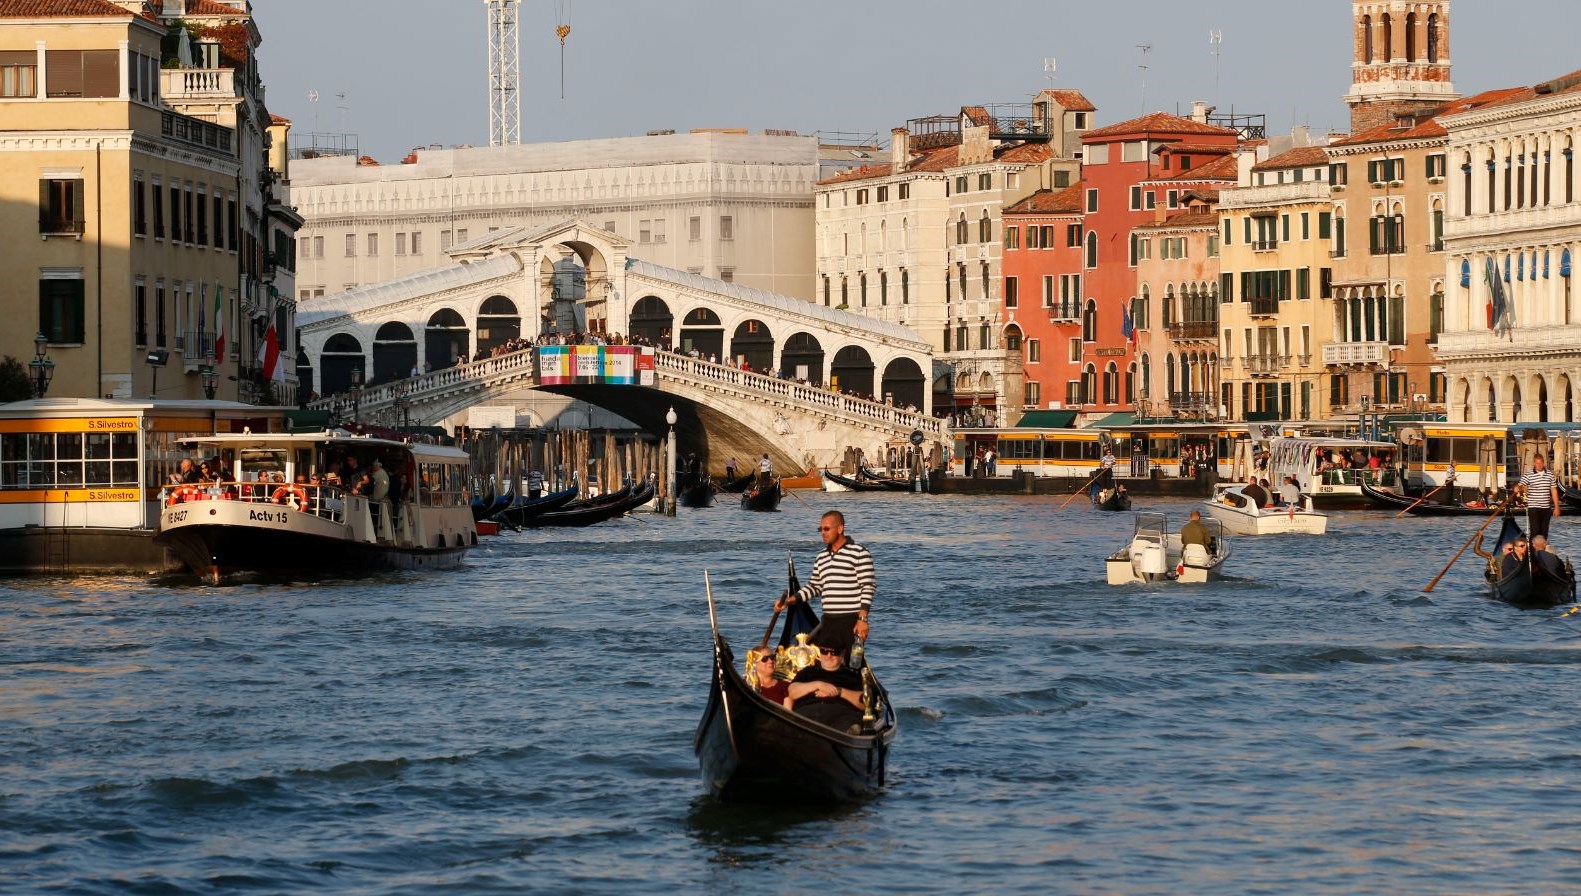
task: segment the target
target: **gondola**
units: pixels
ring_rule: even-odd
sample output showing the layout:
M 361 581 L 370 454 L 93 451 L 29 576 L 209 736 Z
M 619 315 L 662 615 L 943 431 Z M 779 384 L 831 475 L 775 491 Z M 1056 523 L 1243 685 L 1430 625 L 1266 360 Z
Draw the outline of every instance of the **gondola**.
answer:
M 760 484 L 752 486 L 742 493 L 741 500 L 741 509 L 759 512 L 771 512 L 776 510 L 783 495 L 778 479 L 774 479 L 767 485 Z
M 1485 506 L 1478 506 L 1432 501 L 1423 501 L 1371 486 L 1364 482 L 1359 483 L 1361 491 L 1376 508 L 1396 511 L 1405 510 L 1414 516 L 1487 516 L 1493 508 Z
M 521 527 L 525 519 L 532 516 L 561 509 L 574 500 L 578 492 L 578 488 L 573 487 L 558 491 L 537 498 L 524 500 L 491 514 L 487 519 L 508 527 Z
M 846 490 L 855 491 L 888 491 L 887 486 L 841 475 L 826 469 L 822 472 L 826 480 Z
M 1491 597 L 1521 609 L 1541 609 L 1574 603 L 1576 598 L 1575 572 L 1568 561 L 1555 557 L 1540 559 L 1529 549 L 1525 560 L 1507 571 L 1501 569 L 1505 545 L 1525 535 L 1512 514 L 1506 512 L 1498 539 L 1485 569 L 1484 576 L 1489 585 Z
M 879 485 L 886 490 L 893 491 L 914 491 L 914 486 L 910 480 L 883 476 L 874 473 L 863 466 L 857 465 L 858 478 L 863 481 Z
M 1581 510 L 1581 489 L 1570 487 L 1562 487 L 1560 491 L 1560 500 L 1566 510 Z
M 1132 509 L 1129 494 L 1116 488 L 1101 490 L 1093 501 L 1095 507 L 1100 510 L 1113 512 L 1126 511 Z
M 525 528 L 538 528 L 554 526 L 581 527 L 596 524 L 628 513 L 652 498 L 655 487 L 650 483 L 645 483 L 634 490 L 628 488 L 578 506 L 568 506 L 562 510 L 533 515 L 525 518 L 520 525 Z
M 750 472 L 733 479 L 726 479 L 719 485 L 719 490 L 729 493 L 738 494 L 746 490 L 756 479 L 758 475 L 756 472 Z
M 504 494 L 496 497 L 491 486 L 489 494 L 482 498 L 472 500 L 471 505 L 475 521 L 489 518 L 509 507 L 516 499 L 514 492 L 509 490 Z
M 886 693 L 869 667 L 864 675 L 871 716 L 846 731 L 837 730 L 795 713 L 760 696 L 742 677 L 725 637 L 719 632 L 711 588 L 708 597 L 714 647 L 712 682 L 707 703 L 694 738 L 694 747 L 707 791 L 721 800 L 820 803 L 843 802 L 875 794 L 884 784 L 888 750 L 897 730 L 897 719 Z
M 679 484 L 677 490 L 677 503 L 681 506 L 691 508 L 704 508 L 714 505 L 717 488 L 710 478 L 704 477 L 700 479 L 689 477 Z

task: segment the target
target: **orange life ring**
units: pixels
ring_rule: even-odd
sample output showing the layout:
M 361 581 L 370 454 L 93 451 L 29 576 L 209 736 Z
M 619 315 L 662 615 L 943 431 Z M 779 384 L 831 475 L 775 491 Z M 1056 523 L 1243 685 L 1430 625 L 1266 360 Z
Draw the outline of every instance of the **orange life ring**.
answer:
M 307 507 L 308 498 L 306 489 L 298 483 L 288 483 L 280 486 L 275 490 L 272 497 L 276 504 L 289 504 L 291 497 L 295 499 L 295 507 L 300 510 Z

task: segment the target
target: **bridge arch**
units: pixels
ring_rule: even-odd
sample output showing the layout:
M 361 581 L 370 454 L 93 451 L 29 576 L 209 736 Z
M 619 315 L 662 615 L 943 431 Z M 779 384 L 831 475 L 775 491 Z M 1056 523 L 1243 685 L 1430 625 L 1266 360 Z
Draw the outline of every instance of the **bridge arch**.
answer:
M 696 349 L 703 358 L 723 355 L 724 351 L 723 339 L 724 327 L 719 315 L 709 308 L 702 306 L 698 306 L 687 311 L 683 319 L 678 349 L 685 354 Z
M 424 339 L 425 356 L 433 369 L 447 368 L 470 357 L 470 328 L 460 314 L 454 308 L 444 307 L 434 312 L 428 319 Z
M 735 329 L 731 342 L 730 357 L 741 363 L 745 363 L 753 371 L 764 372 L 772 369 L 775 344 L 771 332 L 766 323 L 755 318 L 751 318 L 740 323 Z
M 320 357 L 322 386 L 321 392 L 326 395 L 345 392 L 351 384 L 353 371 L 363 371 L 365 367 L 365 356 L 362 344 L 354 335 L 342 332 L 332 335 L 326 342 Z
M 787 379 L 799 380 L 803 379 L 814 385 L 822 385 L 824 381 L 825 353 L 823 348 L 816 338 L 807 332 L 798 332 L 791 335 L 785 342 L 781 352 L 780 370 L 783 377 Z
M 883 399 L 893 403 L 897 407 L 924 407 L 924 389 L 926 381 L 921 367 L 910 357 L 898 357 L 888 362 L 885 368 L 882 381 Z
M 846 345 L 835 354 L 831 367 L 831 385 L 837 385 L 840 391 L 861 396 L 869 396 L 873 395 L 875 367 L 870 355 L 864 348 L 854 345 Z
M 404 322 L 390 321 L 381 325 L 375 333 L 372 352 L 373 370 L 369 383 L 381 383 L 407 377 L 417 364 L 417 342 L 411 327 Z
M 629 335 L 643 339 L 655 345 L 662 346 L 671 346 L 674 324 L 674 315 L 669 304 L 656 295 L 646 295 L 639 299 L 633 306 L 628 327 Z
M 521 334 L 521 318 L 516 303 L 506 296 L 497 294 L 486 298 L 479 307 L 476 329 L 476 342 L 479 351 L 487 351 L 518 338 Z

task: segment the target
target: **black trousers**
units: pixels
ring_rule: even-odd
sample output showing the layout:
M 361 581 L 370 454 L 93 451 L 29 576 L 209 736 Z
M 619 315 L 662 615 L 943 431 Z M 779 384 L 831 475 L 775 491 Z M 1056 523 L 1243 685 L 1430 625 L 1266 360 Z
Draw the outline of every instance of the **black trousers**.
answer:
M 1553 513 L 1553 508 L 1544 508 L 1528 507 L 1527 512 L 1529 523 L 1529 536 L 1534 537 L 1540 535 L 1546 538 L 1549 532 L 1549 526 Z
M 845 654 L 855 642 L 854 627 L 859 618 L 858 613 L 826 613 L 811 634 L 809 641 L 814 644 L 832 647 Z

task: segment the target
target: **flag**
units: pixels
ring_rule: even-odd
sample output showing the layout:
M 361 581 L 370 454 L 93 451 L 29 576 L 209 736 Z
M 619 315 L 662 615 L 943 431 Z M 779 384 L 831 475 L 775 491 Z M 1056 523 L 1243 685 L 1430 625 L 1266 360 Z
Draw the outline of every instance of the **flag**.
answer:
M 1484 275 L 1488 293 L 1486 305 L 1486 325 L 1489 330 L 1496 330 L 1501 312 L 1498 302 L 1497 274 L 1494 260 L 1489 256 L 1486 260 Z
M 214 316 L 215 326 L 214 355 L 216 363 L 224 362 L 225 333 L 225 311 L 223 303 L 224 290 L 222 282 L 217 282 L 215 288 Z
M 258 359 L 264 381 L 271 381 L 284 382 L 284 366 L 280 361 L 280 351 L 275 326 L 271 323 L 266 330 L 263 342 L 260 346 Z
M 1486 262 L 1485 277 L 1489 290 L 1489 300 L 1487 310 L 1489 328 L 1499 335 L 1509 334 L 1513 328 L 1514 320 L 1513 304 L 1505 290 L 1505 281 L 1500 278 L 1498 268 L 1491 256 Z
M 206 300 L 206 287 L 200 285 L 200 294 L 198 303 L 197 336 L 198 345 L 202 347 L 206 334 L 206 326 L 204 304 Z
M 1127 303 L 1122 309 L 1122 333 L 1128 344 L 1134 344 L 1135 340 L 1135 328 L 1131 310 L 1131 304 Z

